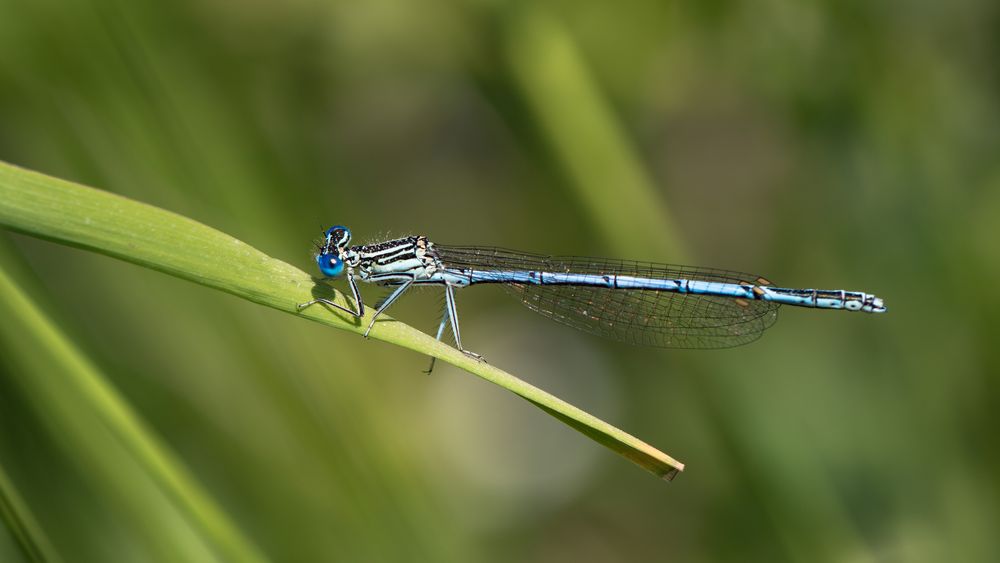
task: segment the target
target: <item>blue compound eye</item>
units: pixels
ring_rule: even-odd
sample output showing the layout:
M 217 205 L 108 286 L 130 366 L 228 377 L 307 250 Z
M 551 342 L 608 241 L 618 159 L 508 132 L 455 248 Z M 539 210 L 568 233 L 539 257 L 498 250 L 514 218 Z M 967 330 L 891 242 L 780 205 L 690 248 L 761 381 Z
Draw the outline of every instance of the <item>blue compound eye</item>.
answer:
M 316 259 L 320 270 L 326 277 L 338 277 L 344 272 L 344 261 L 332 254 L 319 254 Z

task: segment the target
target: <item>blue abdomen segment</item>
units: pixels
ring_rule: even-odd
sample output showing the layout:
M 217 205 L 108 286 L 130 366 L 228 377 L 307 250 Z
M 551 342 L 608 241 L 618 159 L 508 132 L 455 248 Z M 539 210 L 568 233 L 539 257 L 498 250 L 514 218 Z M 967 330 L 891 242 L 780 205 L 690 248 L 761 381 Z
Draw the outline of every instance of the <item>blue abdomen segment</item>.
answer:
M 568 286 L 601 287 L 611 290 L 644 290 L 697 295 L 705 295 L 750 300 L 760 300 L 795 306 L 825 309 L 838 309 L 876 313 L 886 312 L 886 308 L 881 299 L 871 294 L 841 290 L 828 290 L 781 288 L 764 285 L 727 283 L 688 279 L 656 279 L 614 274 L 586 274 L 536 271 L 461 270 L 452 272 L 465 279 L 469 285 L 480 283 L 500 283 L 548 286 Z

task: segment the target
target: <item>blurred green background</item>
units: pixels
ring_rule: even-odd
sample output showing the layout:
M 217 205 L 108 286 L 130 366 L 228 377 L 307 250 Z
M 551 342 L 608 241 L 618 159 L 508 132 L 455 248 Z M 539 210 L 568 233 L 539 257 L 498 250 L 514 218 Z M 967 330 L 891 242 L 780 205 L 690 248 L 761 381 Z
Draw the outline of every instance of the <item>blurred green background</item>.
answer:
M 312 271 L 310 242 L 332 223 L 350 225 L 358 243 L 420 232 L 441 243 L 499 245 L 535 251 L 688 263 L 761 273 L 780 285 L 865 290 L 885 298 L 890 313 L 881 317 L 785 308 L 777 325 L 751 346 L 721 351 L 644 350 L 590 337 L 533 315 L 491 287 L 459 293 L 465 344 L 500 366 L 625 429 L 687 463 L 687 471 L 667 485 L 509 394 L 447 365 L 424 377 L 427 359 L 98 255 L 1 232 L 2 266 L 170 448 L 257 554 L 278 561 L 997 561 L 1000 557 L 996 413 L 1000 405 L 1000 301 L 991 287 L 1000 281 L 1000 5 L 995 2 L 737 1 L 594 3 L 431 0 L 427 2 L 0 0 L 0 159 L 164 207 L 223 230 L 270 254 Z M 68 561 L 182 561 L 226 559 L 98 421 L 76 403 L 35 392 L 33 385 L 54 373 L 47 354 L 19 343 L 15 319 L 3 319 L 10 329 L 0 344 L 0 485 L 27 508 L 53 553 Z M 393 316 L 429 331 L 436 327 L 441 296 L 427 289 L 394 306 Z M 12 533 L 0 529 L 0 561 L 26 559 Z

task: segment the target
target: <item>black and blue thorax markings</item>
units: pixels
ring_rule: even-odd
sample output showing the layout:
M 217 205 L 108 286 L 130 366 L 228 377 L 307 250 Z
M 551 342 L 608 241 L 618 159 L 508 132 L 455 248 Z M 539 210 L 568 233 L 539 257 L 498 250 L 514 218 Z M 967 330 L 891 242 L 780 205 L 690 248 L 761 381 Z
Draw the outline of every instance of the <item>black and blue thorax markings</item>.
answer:
M 357 268 L 362 279 L 378 282 L 395 282 L 411 279 L 419 283 L 429 281 L 429 277 L 436 269 L 437 262 L 429 250 L 429 244 L 424 236 L 411 236 L 379 243 L 354 247 L 348 250 L 348 254 L 356 257 Z

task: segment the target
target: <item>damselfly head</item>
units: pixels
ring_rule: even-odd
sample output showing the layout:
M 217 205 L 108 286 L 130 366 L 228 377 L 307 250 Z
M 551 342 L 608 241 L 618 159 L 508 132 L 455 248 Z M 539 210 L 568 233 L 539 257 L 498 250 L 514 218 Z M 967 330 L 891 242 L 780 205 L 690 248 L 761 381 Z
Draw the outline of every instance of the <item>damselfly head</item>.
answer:
M 337 225 L 327 229 L 318 247 L 319 252 L 316 257 L 317 264 L 321 272 L 328 277 L 337 277 L 343 274 L 345 267 L 344 254 L 351 237 L 350 230 L 346 227 Z

